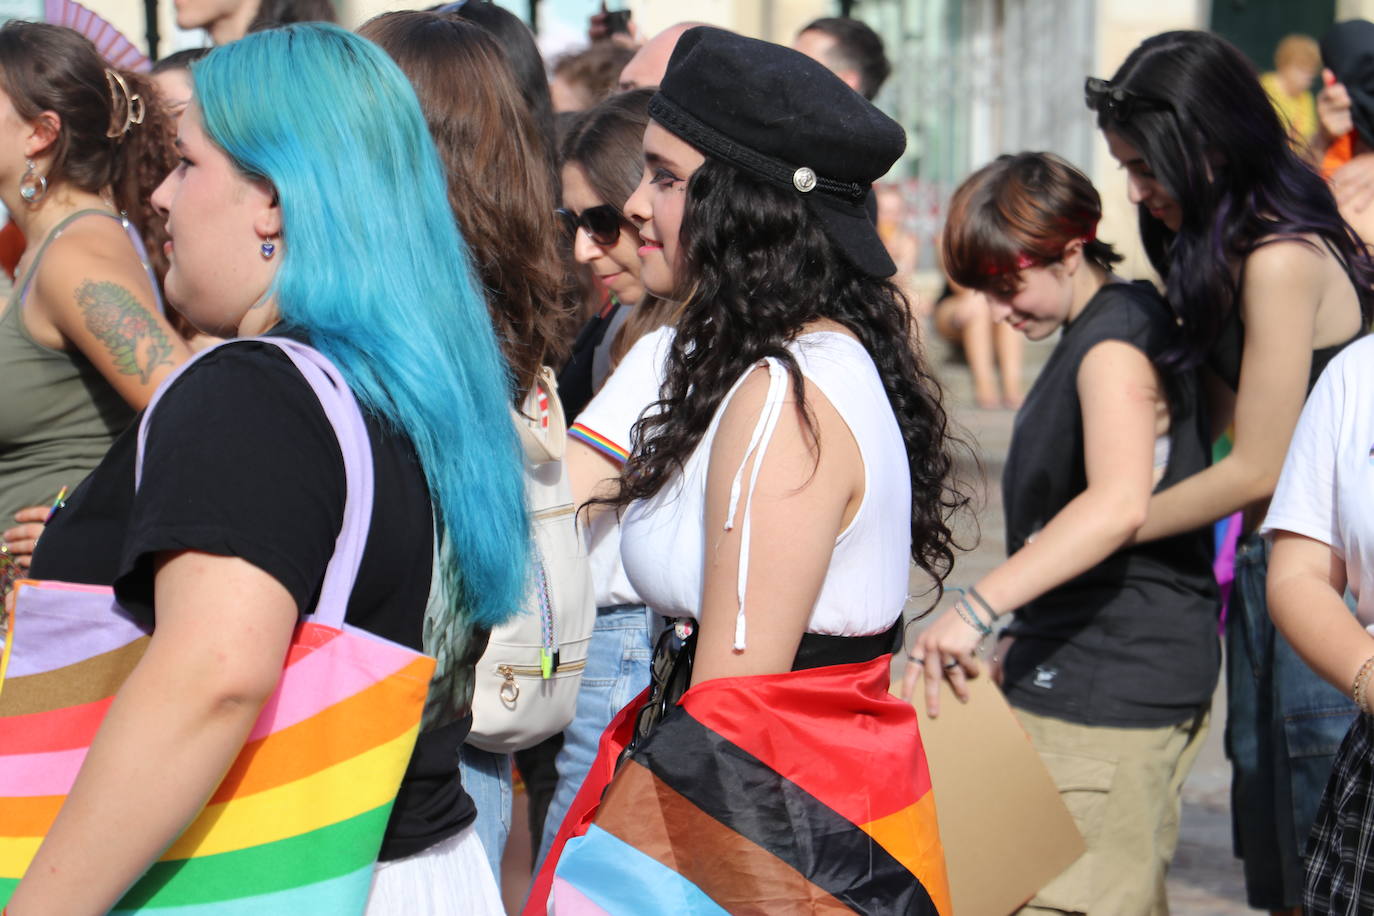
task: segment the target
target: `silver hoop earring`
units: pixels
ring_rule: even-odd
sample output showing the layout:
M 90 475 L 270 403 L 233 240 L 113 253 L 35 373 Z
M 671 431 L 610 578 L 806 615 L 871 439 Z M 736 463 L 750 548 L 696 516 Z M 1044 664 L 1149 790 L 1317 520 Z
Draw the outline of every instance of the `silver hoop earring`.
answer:
M 36 173 L 36 163 L 31 159 L 26 159 L 27 168 L 19 183 L 20 193 L 22 199 L 31 206 L 36 204 L 44 198 L 48 189 L 48 184 L 45 176 Z

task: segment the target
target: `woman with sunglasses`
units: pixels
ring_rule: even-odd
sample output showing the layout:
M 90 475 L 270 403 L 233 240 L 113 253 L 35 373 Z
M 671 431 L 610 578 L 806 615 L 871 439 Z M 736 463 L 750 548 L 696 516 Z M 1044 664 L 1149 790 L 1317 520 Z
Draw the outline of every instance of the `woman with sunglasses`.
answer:
M 671 305 L 643 287 L 638 251 L 643 240 L 620 210 L 637 185 L 641 167 L 641 142 L 648 120 L 649 90 L 637 90 L 613 97 L 577 117 L 562 140 L 563 209 L 575 259 L 593 272 L 628 316 L 608 342 L 610 375 L 571 425 L 567 459 L 576 501 L 581 504 L 594 497 L 602 480 L 615 480 L 631 447 L 631 427 L 657 397 L 671 328 L 665 325 Z M 627 580 L 620 556 L 620 523 L 613 513 L 594 511 L 588 515 L 592 576 L 598 610 L 573 723 L 567 728 L 556 761 L 558 781 L 545 821 L 541 850 L 548 848 L 595 755 L 598 739 L 611 717 L 649 683 L 650 616 L 640 595 Z
M 645 291 L 639 278 L 639 235 L 620 210 L 633 187 L 627 164 L 637 153 L 651 91 L 640 90 L 618 95 L 574 118 L 568 125 L 561 144 L 561 181 L 565 206 L 558 210 L 564 241 L 575 263 L 588 275 L 601 308 L 583 325 L 559 379 L 560 391 L 573 418 L 579 414 L 636 340 L 663 323 L 664 303 Z
M 1170 32 L 1150 38 L 1133 51 L 1110 81 L 1088 80 L 1087 99 L 1113 155 L 1127 172 L 1130 198 L 1138 206 L 1141 236 L 1181 330 L 1172 362 L 1201 372 L 1209 393 L 1214 434 L 1233 426 L 1233 450 L 1216 464 L 1153 496 L 1138 541 L 1154 540 L 1188 532 L 1243 510 L 1246 534 L 1237 552 L 1235 586 L 1226 628 L 1228 697 L 1227 748 L 1233 767 L 1232 809 L 1238 853 L 1244 860 L 1249 904 L 1282 912 L 1300 906 L 1303 883 L 1302 849 L 1337 747 L 1355 709 L 1349 700 L 1311 673 L 1270 623 L 1264 595 L 1268 548 L 1255 531 L 1269 501 L 1306 395 L 1333 355 L 1362 334 L 1374 312 L 1374 269 L 1359 238 L 1341 217 L 1326 182 L 1295 155 L 1250 63 L 1231 44 L 1206 32 Z

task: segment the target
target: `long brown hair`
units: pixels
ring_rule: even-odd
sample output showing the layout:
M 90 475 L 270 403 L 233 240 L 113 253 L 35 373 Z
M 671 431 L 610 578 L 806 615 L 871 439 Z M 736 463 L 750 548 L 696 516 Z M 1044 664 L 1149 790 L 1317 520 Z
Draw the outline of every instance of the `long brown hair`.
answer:
M 111 139 L 108 134 L 125 128 L 129 103 L 122 90 L 112 88 L 105 61 L 90 40 L 70 28 L 13 19 L 0 28 L 0 89 L 9 97 L 19 117 L 30 122 L 49 110 L 60 116 L 60 129 L 50 149 L 53 157 L 45 179 L 53 186 L 68 183 L 91 194 L 110 188 L 115 206 L 126 213 L 141 235 L 157 277 L 164 278 L 168 264 L 162 248 L 166 240 L 165 223 L 152 208 L 149 197 L 175 165 L 174 128 L 161 103 L 152 80 L 140 74 L 118 70 L 130 96 L 139 95 L 144 119 Z
M 496 332 L 513 376 L 513 402 L 519 407 L 534 384 L 541 365 L 559 365 L 565 350 L 562 316 L 565 306 L 554 213 L 557 203 L 546 148 L 500 46 L 481 28 L 449 14 L 404 11 L 382 14 L 365 23 L 357 33 L 379 45 L 395 60 L 414 86 L 447 172 L 449 201 L 484 287 Z
M 643 170 L 642 139 L 649 121 L 648 104 L 654 89 L 640 89 L 614 95 L 577 116 L 561 141 L 560 158 L 563 165 L 576 165 L 582 172 L 590 187 L 603 202 L 622 208 L 637 187 Z M 610 355 L 612 364 L 616 363 L 640 337 L 672 321 L 675 304 L 656 297 L 646 291 L 641 302 L 635 305 L 613 340 Z

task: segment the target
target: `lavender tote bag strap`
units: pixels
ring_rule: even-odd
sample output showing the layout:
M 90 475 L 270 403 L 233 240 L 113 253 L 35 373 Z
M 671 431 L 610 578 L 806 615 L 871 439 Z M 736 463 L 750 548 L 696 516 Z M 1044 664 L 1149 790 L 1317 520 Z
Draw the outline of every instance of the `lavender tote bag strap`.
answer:
M 332 558 L 327 568 L 315 612 L 308 619 L 320 624 L 341 629 L 366 542 L 373 508 L 374 482 L 371 446 L 362 412 L 351 390 L 335 366 L 322 354 L 307 345 L 283 337 L 258 337 L 248 339 L 278 347 L 290 359 L 315 393 L 336 435 L 342 453 L 346 480 L 346 500 L 343 521 Z M 137 439 L 136 487 L 140 484 L 150 417 L 161 398 L 179 376 L 198 359 L 221 346 L 232 346 L 236 341 L 229 341 L 198 353 L 172 373 L 155 392 L 143 414 Z

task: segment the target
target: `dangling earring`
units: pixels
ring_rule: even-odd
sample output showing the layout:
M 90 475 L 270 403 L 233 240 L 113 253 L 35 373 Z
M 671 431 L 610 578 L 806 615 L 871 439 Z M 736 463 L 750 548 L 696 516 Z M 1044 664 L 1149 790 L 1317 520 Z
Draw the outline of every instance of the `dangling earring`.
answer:
M 271 260 L 275 254 L 276 246 L 272 241 L 265 241 L 261 244 L 260 249 L 262 256 L 265 260 Z
M 30 206 L 35 205 L 45 197 L 48 189 L 48 184 L 45 176 L 36 173 L 36 163 L 31 159 L 26 159 L 27 168 L 19 183 L 21 197 Z

